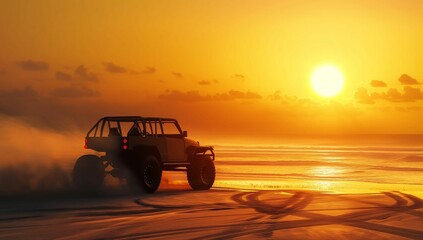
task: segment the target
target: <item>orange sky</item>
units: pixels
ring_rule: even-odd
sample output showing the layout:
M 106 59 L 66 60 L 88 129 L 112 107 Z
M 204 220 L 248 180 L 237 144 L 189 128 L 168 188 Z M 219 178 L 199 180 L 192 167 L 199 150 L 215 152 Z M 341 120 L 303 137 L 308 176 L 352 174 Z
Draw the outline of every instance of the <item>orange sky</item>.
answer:
M 61 131 L 86 130 L 102 115 L 128 114 L 159 115 L 178 118 L 184 128 L 201 138 L 276 138 L 286 135 L 397 133 L 402 134 L 423 134 L 423 5 L 423 1 L 265 1 L 127 1 L 16 1 L 0 1 L 0 115 L 5 119 L 26 123 L 37 128 Z M 328 63 L 338 67 L 345 76 L 345 87 L 341 94 L 330 99 L 319 97 L 310 87 L 310 76 L 316 67 Z

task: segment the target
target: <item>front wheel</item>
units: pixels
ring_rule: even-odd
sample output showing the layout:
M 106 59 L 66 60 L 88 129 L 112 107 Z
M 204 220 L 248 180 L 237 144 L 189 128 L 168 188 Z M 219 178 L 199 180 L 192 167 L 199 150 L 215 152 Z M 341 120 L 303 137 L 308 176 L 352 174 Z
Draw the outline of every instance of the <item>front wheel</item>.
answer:
M 187 167 L 187 175 L 188 181 L 192 189 L 197 190 L 207 190 L 211 188 L 214 183 L 215 179 L 215 166 L 213 162 L 210 157 L 204 157 L 202 156 L 195 159 L 191 164 L 191 165 Z

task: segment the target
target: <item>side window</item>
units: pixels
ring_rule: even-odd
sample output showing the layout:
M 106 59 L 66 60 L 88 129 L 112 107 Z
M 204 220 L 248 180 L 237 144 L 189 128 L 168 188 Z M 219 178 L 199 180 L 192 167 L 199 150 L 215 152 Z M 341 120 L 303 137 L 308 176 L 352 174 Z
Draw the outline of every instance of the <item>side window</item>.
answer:
M 120 136 L 122 135 L 120 131 L 119 125 L 117 121 L 104 121 L 102 124 L 102 130 L 101 135 L 102 137 L 115 136 Z
M 141 134 L 139 133 L 143 131 L 141 130 L 143 129 L 139 128 L 138 124 L 133 122 L 127 121 L 122 121 L 119 123 L 122 134 L 123 137 L 130 136 L 137 136 Z M 133 126 L 135 127 L 133 128 L 132 128 Z M 133 125 L 135 124 L 135 126 Z
M 129 130 L 125 131 L 124 128 L 123 123 L 121 123 L 122 127 L 122 131 L 124 132 L 128 132 L 127 136 L 145 136 L 144 134 L 144 130 L 143 125 L 137 122 L 133 123 L 131 122 L 129 126 Z M 130 123 L 128 122 L 127 122 L 128 124 Z
M 150 121 L 145 121 L 145 133 L 148 137 L 148 135 L 152 135 L 152 129 Z
M 181 135 L 181 133 L 178 128 L 175 122 L 173 121 L 162 121 L 163 130 L 165 135 Z
M 158 121 L 150 120 L 152 121 L 147 121 L 145 122 L 146 126 L 145 125 L 146 131 L 146 135 L 160 135 L 162 134 L 162 130 L 160 124 L 160 122 Z

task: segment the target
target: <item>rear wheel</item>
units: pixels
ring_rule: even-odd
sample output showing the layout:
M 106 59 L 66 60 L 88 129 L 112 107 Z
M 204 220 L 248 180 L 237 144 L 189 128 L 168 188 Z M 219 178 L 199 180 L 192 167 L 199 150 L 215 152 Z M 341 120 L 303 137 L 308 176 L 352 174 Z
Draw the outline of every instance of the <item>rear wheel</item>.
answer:
M 153 155 L 147 155 L 149 156 L 145 157 L 141 164 L 139 171 L 137 173 L 137 178 L 142 190 L 145 192 L 150 193 L 154 193 L 158 188 L 160 184 L 161 180 L 162 172 L 162 168 L 160 163 L 157 157 Z
M 215 179 L 215 166 L 213 162 L 210 157 L 206 156 L 199 156 L 192 162 L 190 166 L 187 167 L 187 175 L 188 181 L 192 189 L 197 190 L 207 190 L 211 188 L 214 183 Z
M 76 162 L 74 166 L 73 173 L 73 180 L 75 185 L 78 189 L 89 193 L 89 192 L 93 193 L 99 190 L 103 186 L 104 182 L 104 166 L 102 160 L 98 156 L 92 155 L 84 155 L 79 158 Z

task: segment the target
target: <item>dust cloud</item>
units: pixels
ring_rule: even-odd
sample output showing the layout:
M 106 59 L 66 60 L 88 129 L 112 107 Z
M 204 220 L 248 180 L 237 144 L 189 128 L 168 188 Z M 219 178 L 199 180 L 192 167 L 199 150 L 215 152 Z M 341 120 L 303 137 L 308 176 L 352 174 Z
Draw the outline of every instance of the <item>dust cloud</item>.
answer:
M 0 131 L 2 135 L 0 142 L 0 195 L 3 196 L 32 194 L 35 192 L 45 192 L 66 191 L 72 188 L 70 175 L 74 162 L 78 156 L 83 154 L 85 150 L 83 149 L 84 133 L 80 132 L 75 133 L 63 132 L 56 132 L 50 129 L 41 129 L 35 128 L 21 121 L 11 118 L 5 118 L 0 121 Z

